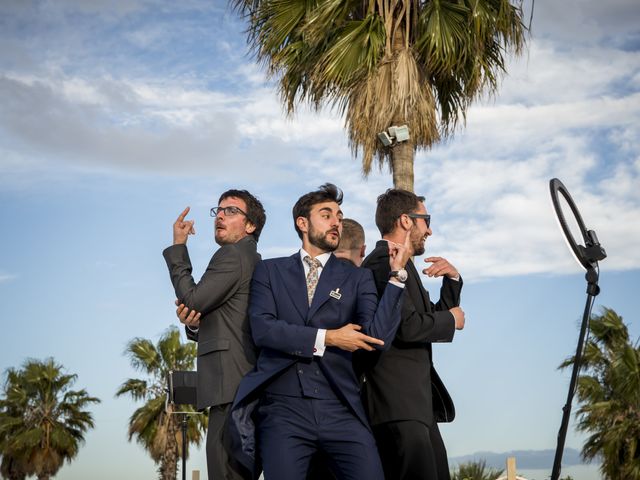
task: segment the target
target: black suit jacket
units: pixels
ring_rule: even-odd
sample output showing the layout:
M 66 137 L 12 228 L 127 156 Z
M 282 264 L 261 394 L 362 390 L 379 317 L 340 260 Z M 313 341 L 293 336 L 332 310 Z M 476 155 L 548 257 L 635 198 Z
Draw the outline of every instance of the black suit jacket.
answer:
M 256 242 L 251 235 L 235 243 L 221 246 L 213 256 L 204 274 L 198 283 L 193 280 L 191 263 L 186 245 L 174 245 L 164 250 L 163 255 L 167 263 L 177 298 L 188 307 L 202 313 L 197 334 L 187 328 L 187 336 L 198 342 L 197 375 L 197 407 L 201 409 L 232 402 L 242 377 L 253 368 L 256 358 L 256 350 L 251 336 L 247 313 L 251 280 L 255 265 L 260 259 Z
M 448 309 L 459 305 L 462 279 L 456 282 L 444 277 L 438 303 L 433 304 L 411 259 L 406 267 L 408 278 L 405 284 L 400 325 L 390 348 L 386 352 L 359 353 L 356 361 L 357 370 L 364 373 L 363 399 L 372 425 L 390 421 L 415 420 L 431 425 L 436 421 L 445 422 L 452 421 L 455 414 L 453 402 L 433 366 L 431 342 L 452 342 L 455 330 L 455 321 Z M 389 268 L 388 243 L 380 240 L 376 247 L 364 261 L 362 266 L 372 270 L 378 291 L 382 292 L 388 282 Z

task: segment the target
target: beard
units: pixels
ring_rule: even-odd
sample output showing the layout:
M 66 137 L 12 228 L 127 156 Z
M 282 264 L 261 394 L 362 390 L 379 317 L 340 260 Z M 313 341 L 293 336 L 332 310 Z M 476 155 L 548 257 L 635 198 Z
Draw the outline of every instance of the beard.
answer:
M 419 256 L 425 253 L 425 239 L 423 235 L 421 235 L 418 229 L 414 227 L 413 231 L 411 233 L 411 238 L 410 238 L 413 251 L 413 256 Z
M 339 241 L 339 231 L 336 229 L 329 230 L 323 233 L 318 231 L 311 224 L 308 238 L 310 243 L 323 251 L 332 252 L 338 247 Z M 334 240 L 328 235 L 331 233 L 337 233 L 338 238 Z

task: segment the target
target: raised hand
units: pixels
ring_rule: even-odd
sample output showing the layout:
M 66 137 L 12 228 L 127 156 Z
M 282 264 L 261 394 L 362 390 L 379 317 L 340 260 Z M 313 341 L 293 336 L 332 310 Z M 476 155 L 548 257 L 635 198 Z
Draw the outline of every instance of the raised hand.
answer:
M 384 345 L 383 341 L 377 338 L 371 337 L 359 332 L 363 328 L 359 325 L 350 323 L 340 328 L 332 330 L 327 330 L 325 337 L 325 345 L 337 347 L 343 350 L 353 352 L 356 350 L 361 349 L 369 351 L 373 351 L 375 349 L 370 344 L 379 345 Z
M 180 321 L 187 326 L 194 328 L 199 328 L 201 313 L 191 310 L 183 304 L 176 300 L 177 309 L 176 310 L 176 314 Z
M 459 278 L 459 273 L 456 268 L 452 265 L 445 259 L 441 257 L 428 257 L 423 260 L 428 263 L 432 263 L 431 266 L 422 270 L 423 274 L 424 274 L 430 277 L 437 277 L 446 276 L 451 279 L 455 279 Z
M 410 230 L 407 230 L 403 244 L 399 244 L 394 242 L 388 241 L 389 253 L 389 262 L 391 270 L 394 271 L 404 268 L 412 253 L 410 234 Z
M 173 226 L 173 245 L 182 244 L 186 244 L 187 242 L 188 235 L 194 235 L 195 233 L 194 224 L 193 220 L 184 221 L 186 216 L 190 210 L 190 207 L 187 206 L 178 217 Z

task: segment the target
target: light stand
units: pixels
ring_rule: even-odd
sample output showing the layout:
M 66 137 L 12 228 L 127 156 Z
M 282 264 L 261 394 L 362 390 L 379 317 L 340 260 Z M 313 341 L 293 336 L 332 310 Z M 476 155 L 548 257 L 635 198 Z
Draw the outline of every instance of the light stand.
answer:
M 167 397 L 166 401 L 167 405 L 190 405 L 195 406 L 197 403 L 197 389 L 196 385 L 197 373 L 192 371 L 170 371 L 167 376 Z M 186 480 L 186 461 L 187 439 L 188 415 L 200 414 L 196 412 L 177 411 L 178 412 L 170 412 L 180 417 L 182 445 L 182 480 Z
M 586 269 L 585 278 L 587 282 L 587 297 L 570 381 L 566 404 L 563 408 L 563 414 L 558 436 L 557 445 L 551 477 L 551 480 L 559 480 L 561 464 L 570 415 L 572 400 L 575 392 L 582 354 L 583 347 L 593 303 L 600 290 L 598 285 L 599 271 L 598 261 L 606 258 L 606 252 L 600 245 L 594 230 L 587 230 L 576 206 L 568 191 L 559 179 L 555 178 L 550 181 L 550 191 L 553 205 L 561 228 L 568 244 L 579 264 Z M 577 243 L 568 226 L 561 207 L 558 194 L 562 195 L 568 204 L 580 229 L 580 233 L 584 241 L 584 246 Z

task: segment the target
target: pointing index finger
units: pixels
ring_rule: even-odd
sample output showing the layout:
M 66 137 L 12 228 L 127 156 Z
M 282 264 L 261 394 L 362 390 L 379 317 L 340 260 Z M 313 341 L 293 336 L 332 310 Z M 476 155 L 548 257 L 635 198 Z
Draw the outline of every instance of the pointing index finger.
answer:
M 181 213 L 176 220 L 182 222 L 190 210 L 190 208 L 188 205 Z

